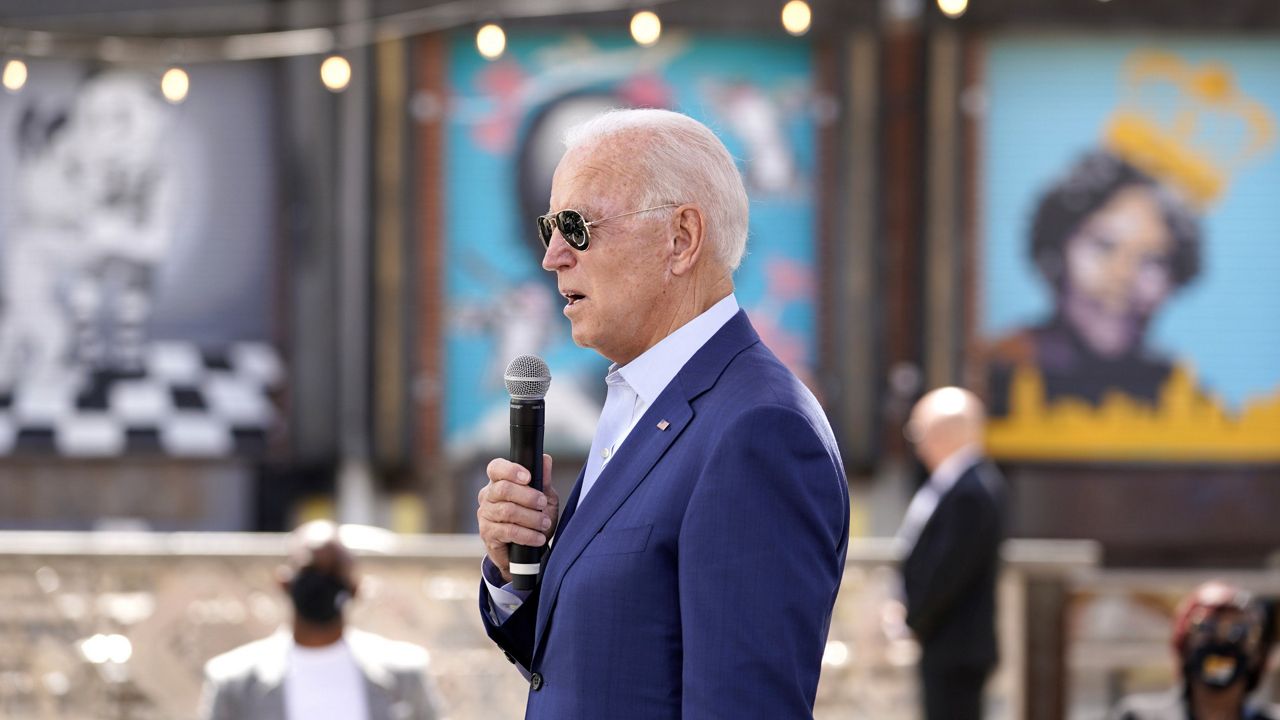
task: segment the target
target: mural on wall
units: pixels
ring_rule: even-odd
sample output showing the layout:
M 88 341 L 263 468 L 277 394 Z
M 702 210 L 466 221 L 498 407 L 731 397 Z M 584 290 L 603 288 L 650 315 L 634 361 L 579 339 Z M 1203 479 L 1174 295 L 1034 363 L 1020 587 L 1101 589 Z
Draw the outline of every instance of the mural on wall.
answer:
M 812 379 L 814 360 L 815 247 L 812 178 L 814 155 L 810 49 L 803 41 L 781 42 L 750 37 L 684 36 L 670 32 L 654 48 L 640 48 L 624 34 L 511 35 L 503 58 L 490 63 L 477 55 L 472 34 L 459 34 L 453 39 L 450 56 L 451 99 L 448 137 L 446 227 L 448 327 L 446 413 L 447 443 L 452 460 L 469 461 L 505 453 L 509 442 L 507 396 L 500 377 L 509 359 L 526 352 L 546 358 L 554 378 L 547 399 L 547 452 L 586 455 L 603 401 L 606 360 L 573 345 L 553 276 L 539 267 L 544 249 L 534 219 L 546 213 L 553 171 L 563 152 L 562 135 L 571 126 L 605 110 L 622 107 L 661 107 L 682 111 L 713 127 L 739 162 L 753 204 L 747 255 L 736 277 L 737 296 L 768 345 L 807 382 Z
M 1280 259 L 1280 207 L 1272 197 L 1280 181 L 1280 159 L 1275 146 L 1280 87 L 1270 69 L 1280 60 L 1275 44 L 1179 41 L 1157 47 L 1124 40 L 1040 43 L 1013 39 L 993 42 L 987 58 L 990 107 L 983 138 L 986 233 L 982 247 L 981 320 L 993 417 L 988 438 L 992 454 L 1008 459 L 1246 461 L 1280 461 Z
M 0 96 L 0 454 L 49 453 L 77 456 L 109 456 L 135 452 L 181 456 L 217 456 L 260 449 L 274 414 L 267 392 L 281 380 L 280 359 L 267 341 L 271 314 L 273 183 L 267 116 L 243 108 L 269 108 L 269 87 L 261 66 L 210 66 L 192 70 L 192 93 L 182 105 L 170 105 L 160 94 L 157 76 L 140 71 L 94 70 L 74 63 L 36 62 L 22 91 Z

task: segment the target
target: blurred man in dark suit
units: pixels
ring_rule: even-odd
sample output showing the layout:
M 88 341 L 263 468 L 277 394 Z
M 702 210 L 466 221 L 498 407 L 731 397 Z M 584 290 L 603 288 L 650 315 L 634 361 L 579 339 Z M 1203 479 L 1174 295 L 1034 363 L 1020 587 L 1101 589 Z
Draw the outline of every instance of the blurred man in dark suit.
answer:
M 907 607 L 907 623 L 922 646 L 921 670 L 925 715 L 928 720 L 978 720 L 982 714 L 982 695 L 986 679 L 996 664 L 995 599 L 999 562 L 999 547 L 1005 531 L 1005 487 L 998 470 L 981 455 L 985 413 L 981 402 L 970 391 L 948 386 L 926 394 L 914 407 L 905 431 L 918 456 L 932 475 L 912 499 L 898 537 L 907 551 L 902 569 Z

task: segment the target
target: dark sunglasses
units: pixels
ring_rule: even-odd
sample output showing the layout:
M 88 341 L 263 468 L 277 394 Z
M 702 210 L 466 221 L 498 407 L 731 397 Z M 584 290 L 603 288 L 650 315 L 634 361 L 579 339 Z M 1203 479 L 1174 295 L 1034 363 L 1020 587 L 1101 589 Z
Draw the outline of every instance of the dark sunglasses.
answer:
M 678 207 L 678 204 L 665 204 L 620 214 L 598 220 L 586 221 L 578 210 L 566 209 L 538 217 L 537 222 L 541 238 L 545 247 L 549 247 L 554 232 L 557 228 L 571 247 L 580 252 L 588 249 L 590 242 L 589 227 L 613 219 L 664 208 Z

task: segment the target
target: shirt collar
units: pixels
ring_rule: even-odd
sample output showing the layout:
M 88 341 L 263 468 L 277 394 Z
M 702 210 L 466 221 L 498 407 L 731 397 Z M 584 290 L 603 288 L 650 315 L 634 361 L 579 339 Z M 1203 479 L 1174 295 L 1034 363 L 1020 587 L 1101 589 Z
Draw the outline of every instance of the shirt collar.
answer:
M 617 372 L 645 404 L 652 404 L 689 359 L 731 319 L 737 314 L 739 307 L 734 294 L 730 293 L 711 307 L 679 328 L 624 366 L 610 365 L 609 374 Z
M 929 482 L 941 495 L 950 489 L 963 473 L 976 464 L 981 458 L 981 450 L 976 444 L 970 444 L 962 447 L 954 452 L 938 465 L 930 477 Z

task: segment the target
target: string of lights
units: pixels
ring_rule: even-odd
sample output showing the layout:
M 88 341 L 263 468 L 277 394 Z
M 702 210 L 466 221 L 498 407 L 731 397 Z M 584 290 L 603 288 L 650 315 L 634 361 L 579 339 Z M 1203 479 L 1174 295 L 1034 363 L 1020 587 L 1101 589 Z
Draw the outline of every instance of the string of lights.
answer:
M 177 36 L 169 37 L 102 35 L 0 27 L 0 51 L 5 59 L 0 82 L 8 92 L 20 92 L 30 76 L 25 59 L 64 59 L 137 66 L 150 65 L 167 67 L 161 78 L 162 95 L 172 103 L 182 103 L 190 89 L 190 79 L 183 66 L 216 62 L 274 59 L 316 55 L 325 56 L 318 69 L 323 85 L 333 92 L 342 92 L 352 80 L 352 69 L 343 52 L 377 43 L 480 24 L 476 34 L 476 51 L 491 61 L 504 55 L 506 44 L 505 30 L 491 17 L 519 20 L 574 14 L 593 14 L 633 9 L 636 0 L 511 0 L 479 8 L 468 0 L 458 0 L 387 16 L 330 26 L 219 36 Z M 634 41 L 643 47 L 653 46 L 660 40 L 663 28 L 658 7 L 681 0 L 645 0 L 645 9 L 634 12 L 628 25 Z M 791 36 L 805 35 L 812 25 L 812 11 L 806 0 L 790 0 L 781 7 L 780 23 Z

